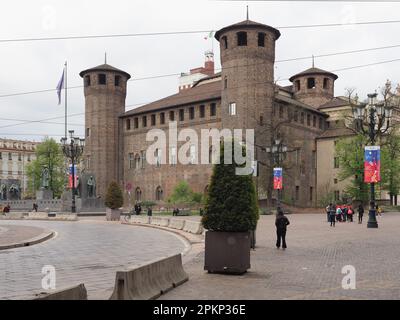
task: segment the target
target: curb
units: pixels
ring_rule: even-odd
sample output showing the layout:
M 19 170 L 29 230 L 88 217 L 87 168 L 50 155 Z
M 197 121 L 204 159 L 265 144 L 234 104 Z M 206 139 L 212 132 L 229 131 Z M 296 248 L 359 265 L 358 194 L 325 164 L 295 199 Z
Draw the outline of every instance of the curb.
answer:
M 0 250 L 12 249 L 14 248 L 30 246 L 36 244 L 43 242 L 52 238 L 55 236 L 55 232 L 53 231 L 49 231 L 51 232 L 45 232 L 40 235 L 23 242 L 10 244 L 4 245 L 0 245 Z

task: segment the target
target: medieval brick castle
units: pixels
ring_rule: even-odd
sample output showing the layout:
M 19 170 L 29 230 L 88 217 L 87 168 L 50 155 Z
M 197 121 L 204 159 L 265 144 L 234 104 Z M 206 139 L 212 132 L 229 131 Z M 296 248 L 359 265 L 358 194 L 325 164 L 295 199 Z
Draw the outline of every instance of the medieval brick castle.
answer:
M 261 204 L 274 199 L 275 194 L 272 190 L 272 170 L 271 155 L 264 151 L 279 137 L 289 149 L 284 167 L 284 187 L 281 200 L 296 206 L 316 206 L 326 192 L 333 192 L 338 199 L 343 188 L 336 178 L 337 170 L 334 157 L 334 142 L 337 137 L 350 134 L 339 122 L 338 112 L 350 108 L 345 97 L 334 97 L 334 84 L 338 75 L 313 67 L 289 78 L 293 85 L 282 87 L 274 83 L 275 44 L 281 34 L 276 28 L 247 20 L 223 28 L 214 34 L 220 45 L 221 73 L 214 73 L 213 53 L 207 51 L 205 67 L 193 69 L 189 74 L 182 74 L 178 93 L 126 112 L 125 107 L 126 85 L 130 77 L 128 73 L 106 64 L 80 72 L 80 76 L 84 79 L 86 144 L 84 156 L 86 171 L 96 176 L 98 194 L 104 196 L 108 184 L 114 179 L 123 186 L 132 185 L 132 198 L 139 201 L 148 200 L 163 201 L 170 195 L 174 187 L 182 180 L 186 180 L 194 191 L 207 193 L 212 168 L 212 164 L 181 164 L 175 160 L 178 146 L 169 145 L 162 152 L 170 161 L 165 164 L 150 165 L 146 159 L 146 150 L 152 142 L 146 142 L 146 133 L 151 129 L 158 128 L 167 131 L 170 121 L 176 121 L 178 128 L 192 128 L 200 134 L 200 129 L 255 129 L 255 157 L 258 162 L 258 175 L 255 179 L 259 199 Z M 195 159 L 199 150 L 190 149 Z

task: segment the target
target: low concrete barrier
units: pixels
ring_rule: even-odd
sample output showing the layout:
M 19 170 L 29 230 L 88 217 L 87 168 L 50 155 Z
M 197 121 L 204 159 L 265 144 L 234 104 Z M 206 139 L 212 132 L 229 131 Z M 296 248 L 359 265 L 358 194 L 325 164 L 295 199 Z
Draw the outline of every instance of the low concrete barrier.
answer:
M 169 224 L 169 226 L 167 227 L 171 228 L 181 230 L 183 229 L 185 224 L 185 220 L 181 219 L 170 219 Z
M 195 234 L 202 234 L 203 230 L 203 227 L 201 222 L 199 221 L 185 220 L 185 224 L 183 228 L 183 231 Z
M 141 265 L 136 266 L 130 270 L 124 271 L 117 271 L 115 281 L 114 290 L 109 300 L 146 300 L 155 299 L 164 293 L 185 282 L 188 280 L 188 275 L 184 270 L 182 264 L 182 258 L 180 253 L 176 255 L 172 256 Z
M 158 217 L 152 217 L 151 219 L 151 223 L 152 225 L 156 225 L 164 227 L 168 227 L 170 218 Z
M 31 219 L 47 219 L 48 217 L 48 213 L 46 212 L 29 212 L 28 214 L 28 218 Z
M 22 212 L 7 212 L 9 213 L 5 213 L 5 217 L 8 219 L 23 219 L 24 217 L 24 213 Z
M 53 291 L 37 294 L 35 299 L 33 300 L 87 300 L 87 291 L 83 283 L 76 286 L 71 287 L 63 289 L 57 291 Z
M 55 218 L 56 220 L 71 221 L 76 221 L 78 218 L 76 213 L 56 213 L 56 217 Z
M 150 223 L 150 217 L 146 216 L 131 216 L 130 221 L 131 223 L 135 223 L 148 224 Z

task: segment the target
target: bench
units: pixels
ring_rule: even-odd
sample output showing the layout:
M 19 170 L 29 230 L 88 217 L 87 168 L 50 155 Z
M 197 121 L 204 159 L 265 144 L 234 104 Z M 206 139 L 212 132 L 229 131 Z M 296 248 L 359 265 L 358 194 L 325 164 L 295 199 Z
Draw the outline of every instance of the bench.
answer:
M 190 210 L 179 210 L 179 213 L 171 214 L 174 216 L 189 216 L 191 212 Z

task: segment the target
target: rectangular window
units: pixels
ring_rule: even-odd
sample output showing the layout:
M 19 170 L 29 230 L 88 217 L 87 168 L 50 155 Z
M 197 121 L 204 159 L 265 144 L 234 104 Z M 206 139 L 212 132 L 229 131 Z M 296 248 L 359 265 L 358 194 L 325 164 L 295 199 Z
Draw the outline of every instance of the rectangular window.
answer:
M 265 33 L 258 33 L 258 46 L 261 47 L 265 47 Z
M 27 161 L 30 162 L 31 161 L 31 157 L 29 153 L 27 156 Z M 0 158 L 1 160 L 1 155 Z
M 154 126 L 156 125 L 156 116 L 157 115 L 153 114 L 151 116 L 151 125 Z
M 237 35 L 237 45 L 240 46 L 246 46 L 247 44 L 247 33 L 245 32 L 238 32 Z
M 160 114 L 160 124 L 165 124 L 165 113 L 163 112 L 161 113 Z
M 18 153 L 18 161 L 22 161 L 22 157 L 20 153 Z
M 134 127 L 136 130 L 139 126 L 138 122 L 138 118 L 136 118 L 138 117 L 134 118 Z
M 12 153 L 9 153 L 8 156 L 8 160 L 12 160 Z
M 335 192 L 334 190 L 334 197 L 335 201 L 339 201 L 340 199 L 340 193 L 337 189 Z
M 295 189 L 295 200 L 298 201 L 299 199 L 299 186 L 296 186 Z
M 300 84 L 300 80 L 296 80 L 295 83 L 295 90 L 298 91 L 299 91 L 301 87 Z
M 323 87 L 324 89 L 328 89 L 329 83 L 329 79 L 328 78 L 324 78 L 323 83 Z
M 283 118 L 283 106 L 280 105 L 279 108 L 279 118 Z
M 229 104 L 229 111 L 228 109 L 229 115 L 236 115 L 236 104 L 237 103 L 233 102 Z
M 133 169 L 134 167 L 134 155 L 133 153 L 129 153 L 128 157 L 128 161 L 129 169 Z
M 2 152 L 0 152 L 0 161 L 2 158 Z
M 309 194 L 310 192 L 309 196 L 309 200 L 312 201 L 313 201 L 313 187 L 310 187 L 309 190 Z
M 334 180 L 334 184 L 337 184 L 338 183 L 338 179 L 336 177 Z
M 131 128 L 131 119 L 126 119 L 126 130 L 130 130 Z
M 304 121 L 305 117 L 304 112 L 301 112 L 301 116 L 300 120 L 301 124 L 304 124 Z
M 216 116 L 216 105 L 215 103 L 211 103 L 210 108 L 210 115 L 211 117 Z
M 148 117 L 144 116 L 142 118 L 142 127 L 147 127 L 147 118 Z
M 298 110 L 295 110 L 294 113 L 294 121 L 297 122 L 298 122 L 299 118 L 298 120 Z
M 177 164 L 176 157 L 176 147 L 174 146 L 172 147 L 170 147 L 170 165 L 175 166 Z
M 339 168 L 339 157 L 334 157 L 334 168 Z
M 310 126 L 311 124 L 311 118 L 310 114 L 307 114 L 307 125 Z
M 184 121 L 184 109 L 180 109 L 179 112 L 179 121 Z
M 121 81 L 121 76 L 117 75 L 115 77 L 115 86 L 120 86 L 120 81 L 121 83 L 120 79 Z
M 316 127 L 316 116 L 313 116 L 313 127 Z
M 106 83 L 106 74 L 98 74 L 98 84 L 103 85 L 107 84 Z
M 204 105 L 200 105 L 199 110 L 200 118 L 204 118 L 205 116 L 205 107 Z
M 90 135 L 90 128 L 86 128 L 86 137 L 89 137 Z
M 146 151 L 142 151 L 140 152 L 141 156 L 141 167 L 142 169 L 145 168 L 146 160 Z
M 194 107 L 190 107 L 189 110 L 189 119 L 192 120 L 194 119 L 195 115 L 195 111 Z
M 323 120 L 320 116 L 319 121 L 319 129 L 323 129 Z
M 174 111 L 170 111 L 169 114 L 169 119 L 170 121 L 174 121 L 175 119 L 174 115 L 175 115 Z
M 310 89 L 314 89 L 315 87 L 315 78 L 307 78 L 307 88 Z

